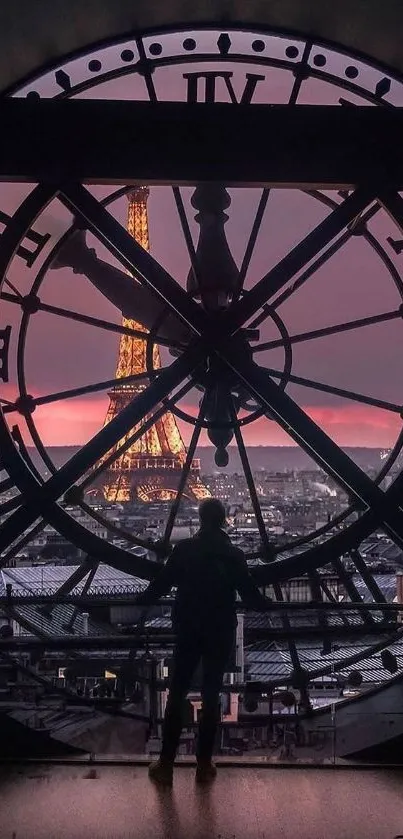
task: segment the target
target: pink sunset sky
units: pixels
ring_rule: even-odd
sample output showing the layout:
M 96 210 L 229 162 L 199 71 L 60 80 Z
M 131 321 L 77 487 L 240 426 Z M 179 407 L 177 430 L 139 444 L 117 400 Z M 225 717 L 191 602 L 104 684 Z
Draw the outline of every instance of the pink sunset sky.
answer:
M 388 420 L 384 412 L 376 409 L 367 410 L 365 406 L 352 406 L 348 408 L 342 408 L 326 406 L 304 406 L 307 413 L 339 446 L 362 446 L 375 447 L 392 445 L 401 427 L 401 420 L 395 414 Z M 84 443 L 98 431 L 105 415 L 108 405 L 108 399 L 87 400 L 79 398 L 68 404 L 42 407 L 36 418 L 36 424 L 43 440 L 48 446 L 75 445 Z M 274 423 L 261 418 L 244 430 L 244 441 L 250 445 L 293 445 L 293 441 Z M 191 434 L 191 426 L 180 420 L 178 422 L 184 440 L 187 445 Z M 202 435 L 200 444 L 209 445 L 207 435 Z M 183 404 L 181 407 L 195 413 L 194 406 Z

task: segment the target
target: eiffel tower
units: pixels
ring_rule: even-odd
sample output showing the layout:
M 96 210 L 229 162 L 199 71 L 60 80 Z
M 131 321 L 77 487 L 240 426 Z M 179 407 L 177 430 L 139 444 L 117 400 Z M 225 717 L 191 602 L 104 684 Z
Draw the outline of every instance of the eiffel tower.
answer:
M 186 456 L 186 449 L 174 416 L 172 412 L 168 411 L 98 477 L 97 486 L 106 500 L 118 502 L 138 501 L 147 503 L 154 501 L 168 501 L 176 497 L 178 483 Z M 142 247 L 149 250 L 149 232 L 147 202 L 149 195 L 149 187 L 141 186 L 132 189 L 128 195 L 129 204 L 127 229 Z M 116 379 L 141 373 L 147 369 L 146 356 L 148 341 L 127 335 L 121 335 L 116 374 Z M 116 385 L 109 394 L 110 401 L 104 425 L 110 422 L 132 399 L 147 386 L 142 383 Z M 184 493 L 189 499 L 199 500 L 210 495 L 200 478 L 200 460 L 195 458 L 192 463 Z M 143 325 L 133 320 L 123 318 L 123 325 L 132 329 L 146 331 Z M 153 368 L 161 367 L 160 350 L 155 346 L 153 352 Z M 119 446 L 136 431 L 135 426 L 126 437 L 119 441 Z

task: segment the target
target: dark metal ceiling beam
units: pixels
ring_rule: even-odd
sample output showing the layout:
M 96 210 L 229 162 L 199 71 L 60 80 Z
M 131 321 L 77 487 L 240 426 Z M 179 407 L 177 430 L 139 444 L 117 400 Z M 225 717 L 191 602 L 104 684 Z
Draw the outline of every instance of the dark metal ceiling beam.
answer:
M 309 106 L 202 104 L 85 100 L 44 100 L 4 99 L 0 104 L 0 180 L 64 182 L 78 179 L 88 183 L 164 183 L 193 184 L 197 182 L 219 180 L 229 185 L 250 185 L 349 188 L 359 184 L 388 185 L 403 189 L 403 113 L 402 109 L 362 107 Z

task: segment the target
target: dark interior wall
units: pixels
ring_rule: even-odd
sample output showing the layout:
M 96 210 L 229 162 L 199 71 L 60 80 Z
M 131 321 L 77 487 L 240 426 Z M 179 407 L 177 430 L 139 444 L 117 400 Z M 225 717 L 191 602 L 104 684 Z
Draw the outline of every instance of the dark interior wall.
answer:
M 166 0 L 87 0 L 35 0 L 13 0 L 13 3 L 0 3 L 0 90 L 5 89 L 42 67 L 64 56 L 86 48 L 100 41 L 125 35 L 136 30 L 194 26 L 208 23 L 224 29 L 241 23 L 252 28 L 260 26 L 311 35 L 316 39 L 336 42 L 350 51 L 360 51 L 403 72 L 403 44 L 401 36 L 403 21 L 403 4 L 397 0 L 303 0 L 225 0 Z

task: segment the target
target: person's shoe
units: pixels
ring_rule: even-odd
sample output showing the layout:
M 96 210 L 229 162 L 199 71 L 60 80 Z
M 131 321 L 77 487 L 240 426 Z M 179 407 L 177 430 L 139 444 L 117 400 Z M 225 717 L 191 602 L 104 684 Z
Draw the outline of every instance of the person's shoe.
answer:
M 150 764 L 148 771 L 149 778 L 156 783 L 165 786 L 172 786 L 173 780 L 173 764 L 165 762 L 159 759 Z
M 195 779 L 197 783 L 208 783 L 214 780 L 217 774 L 217 769 L 215 764 L 211 761 L 198 761 L 197 766 Z

